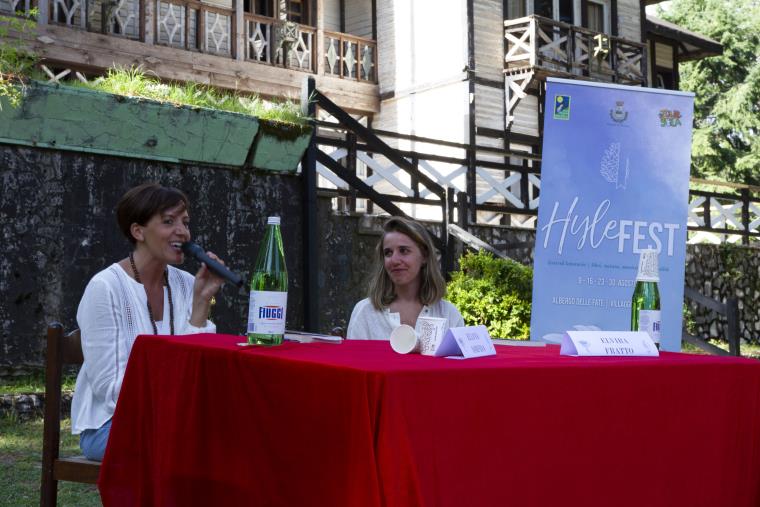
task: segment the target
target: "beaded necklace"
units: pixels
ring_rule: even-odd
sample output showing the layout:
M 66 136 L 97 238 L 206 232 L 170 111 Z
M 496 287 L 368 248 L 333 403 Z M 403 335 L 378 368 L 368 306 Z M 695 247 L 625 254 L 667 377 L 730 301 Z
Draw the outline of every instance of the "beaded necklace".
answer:
M 169 307 L 170 319 L 170 334 L 174 336 L 174 317 L 172 297 L 171 287 L 168 280 L 168 268 L 164 272 L 164 279 L 166 283 Z M 145 288 L 146 292 L 146 297 L 147 307 L 154 334 L 157 335 L 158 333 L 156 322 L 153 313 L 148 297 L 147 288 Z M 133 252 L 129 252 L 129 257 L 130 263 L 133 271 L 134 277 L 138 284 L 142 284 L 133 256 Z

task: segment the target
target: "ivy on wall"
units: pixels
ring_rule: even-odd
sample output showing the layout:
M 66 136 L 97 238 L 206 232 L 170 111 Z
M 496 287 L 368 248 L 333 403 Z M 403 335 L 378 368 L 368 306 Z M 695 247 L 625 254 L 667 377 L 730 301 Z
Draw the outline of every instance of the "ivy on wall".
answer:
M 35 23 L 32 19 L 36 18 L 37 12 L 36 8 L 30 12 L 29 18 L 14 16 L 0 16 L 0 97 L 6 97 L 11 107 L 16 107 L 20 104 L 24 89 L 22 79 L 27 77 L 37 60 L 36 56 L 25 48 L 22 39 L 25 34 L 34 32 Z M 0 101 L 0 109 L 2 109 L 2 101 Z M 20 82 L 22 86 L 15 86 Z

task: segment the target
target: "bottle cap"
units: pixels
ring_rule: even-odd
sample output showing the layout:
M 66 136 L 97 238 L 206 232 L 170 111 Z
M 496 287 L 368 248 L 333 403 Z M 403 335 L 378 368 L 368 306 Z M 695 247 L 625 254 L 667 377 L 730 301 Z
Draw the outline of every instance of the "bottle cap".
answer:
M 641 251 L 640 255 L 638 271 L 636 281 L 659 282 L 658 254 L 656 249 L 646 249 Z
M 270 216 L 269 218 L 268 216 L 267 223 L 269 225 L 280 225 L 280 217 L 278 216 Z

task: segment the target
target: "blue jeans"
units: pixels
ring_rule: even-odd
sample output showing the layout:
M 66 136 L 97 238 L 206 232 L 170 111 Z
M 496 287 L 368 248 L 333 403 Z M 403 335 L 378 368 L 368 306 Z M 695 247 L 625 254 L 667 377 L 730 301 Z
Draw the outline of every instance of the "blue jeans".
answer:
M 88 429 L 83 431 L 80 436 L 80 447 L 85 457 L 90 460 L 98 461 L 102 461 L 104 454 L 110 431 L 111 423 L 111 418 L 98 429 Z

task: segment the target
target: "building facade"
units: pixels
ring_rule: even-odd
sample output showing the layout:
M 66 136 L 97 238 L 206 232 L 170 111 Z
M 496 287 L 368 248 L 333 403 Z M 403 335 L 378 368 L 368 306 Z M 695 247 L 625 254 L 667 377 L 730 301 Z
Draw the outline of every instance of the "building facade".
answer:
M 721 53 L 720 44 L 646 14 L 646 7 L 657 0 L 0 0 L 0 11 L 13 12 L 38 8 L 36 33 L 27 36 L 28 45 L 41 57 L 44 68 L 53 81 L 65 75 L 95 76 L 114 66 L 138 67 L 167 81 L 189 81 L 266 97 L 298 98 L 305 78 L 313 75 L 320 91 L 367 126 L 407 137 L 385 138 L 390 147 L 409 153 L 426 152 L 451 160 L 426 160 L 419 167 L 443 186 L 468 193 L 475 206 L 493 206 L 495 211 L 471 211 L 470 222 L 532 227 L 538 203 L 545 81 L 550 76 L 643 86 L 678 88 L 678 62 Z M 336 148 L 329 155 L 381 193 L 413 199 L 420 197 L 411 177 L 378 153 L 358 152 L 349 163 L 350 149 Z M 320 188 L 347 190 L 345 183 L 320 164 Z M 407 203 L 401 209 L 419 218 L 441 219 L 440 213 Z M 360 198 L 353 201 L 351 211 L 372 211 L 372 204 Z M 345 132 L 320 129 L 322 135 L 345 138 Z M 498 206 L 515 208 L 519 213 L 502 213 Z

